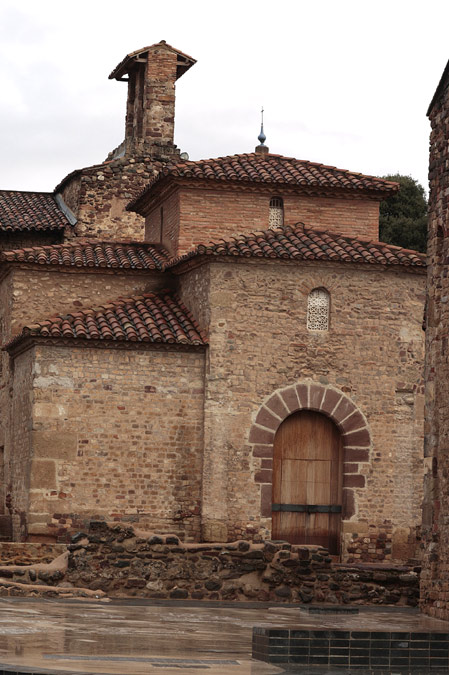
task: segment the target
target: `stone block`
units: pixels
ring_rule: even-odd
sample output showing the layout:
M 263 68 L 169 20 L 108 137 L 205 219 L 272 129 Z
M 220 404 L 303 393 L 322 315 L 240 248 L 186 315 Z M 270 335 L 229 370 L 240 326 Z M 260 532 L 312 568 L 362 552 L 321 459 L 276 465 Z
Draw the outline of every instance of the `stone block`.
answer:
M 370 436 L 367 428 L 365 428 L 349 433 L 343 435 L 344 442 L 347 447 L 369 447 L 371 442 Z
M 35 457 L 39 457 L 64 460 L 72 460 L 76 458 L 77 454 L 77 450 L 78 434 L 73 432 L 55 431 L 32 431 L 32 443 L 33 453 Z
M 228 533 L 227 532 L 227 526 L 224 522 L 216 520 L 205 520 L 202 524 L 202 537 L 203 541 L 208 542 L 226 542 Z
M 257 425 L 262 426 L 274 431 L 279 427 L 280 421 L 277 416 L 273 415 L 271 411 L 264 407 L 262 407 L 257 416 L 255 421 Z
M 297 395 L 296 391 L 296 387 L 292 386 L 280 391 L 280 394 L 282 398 L 284 403 L 290 412 L 292 413 L 298 410 L 300 406 Z
M 275 393 L 268 401 L 265 405 L 271 410 L 282 420 L 286 418 L 289 414 L 289 411 L 282 399 Z
M 54 460 L 44 459 L 33 459 L 31 464 L 30 485 L 30 489 L 56 489 L 56 468 Z

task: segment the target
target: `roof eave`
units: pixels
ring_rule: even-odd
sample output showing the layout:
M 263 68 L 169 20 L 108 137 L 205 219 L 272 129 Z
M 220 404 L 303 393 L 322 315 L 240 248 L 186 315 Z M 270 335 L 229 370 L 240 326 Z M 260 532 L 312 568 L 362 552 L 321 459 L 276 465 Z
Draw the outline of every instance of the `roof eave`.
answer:
M 107 340 L 57 336 L 35 334 L 31 332 L 25 332 L 18 335 L 0 349 L 10 354 L 10 358 L 15 358 L 32 347 L 40 344 L 55 345 L 73 348 L 123 349 L 132 350 L 149 350 L 202 351 L 208 346 L 207 343 L 199 344 L 176 342 L 156 342 L 124 340 Z

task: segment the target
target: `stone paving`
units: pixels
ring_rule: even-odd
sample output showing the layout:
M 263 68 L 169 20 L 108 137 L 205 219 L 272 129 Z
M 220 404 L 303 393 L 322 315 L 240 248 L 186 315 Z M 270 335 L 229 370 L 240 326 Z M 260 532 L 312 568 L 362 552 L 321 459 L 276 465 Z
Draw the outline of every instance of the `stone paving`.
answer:
M 309 627 L 362 625 L 371 631 L 377 628 L 401 630 L 449 630 L 449 623 L 423 617 L 412 610 L 364 609 L 357 615 L 329 616 L 315 615 L 296 606 L 271 606 L 251 604 L 226 606 L 222 604 L 152 603 L 140 600 L 99 602 L 38 600 L 18 598 L 2 598 L 0 602 L 0 673 L 72 674 L 135 675 L 179 675 L 183 672 L 217 675 L 276 675 L 284 672 L 283 668 L 251 660 L 251 639 L 253 626 L 300 626 Z M 296 673 L 336 673 L 342 675 L 348 671 L 311 670 L 307 668 Z

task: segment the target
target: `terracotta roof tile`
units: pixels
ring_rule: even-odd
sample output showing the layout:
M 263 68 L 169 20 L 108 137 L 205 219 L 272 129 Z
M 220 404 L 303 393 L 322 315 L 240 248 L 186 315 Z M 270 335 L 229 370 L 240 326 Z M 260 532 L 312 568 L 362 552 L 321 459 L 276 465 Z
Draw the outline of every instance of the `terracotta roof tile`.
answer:
M 0 231 L 29 231 L 62 230 L 70 224 L 67 218 L 58 206 L 52 193 L 34 192 L 27 192 L 0 190 Z
M 226 241 L 222 240 L 205 245 L 199 245 L 192 251 L 171 262 L 170 266 L 197 256 L 226 256 L 272 258 L 299 260 L 320 260 L 388 265 L 401 265 L 409 267 L 426 268 L 425 254 L 380 242 L 363 241 L 345 236 L 311 229 L 302 224 L 292 227 L 288 226 L 281 228 L 237 236 Z
M 157 182 L 166 176 L 181 179 L 192 179 L 237 182 L 252 182 L 264 184 L 301 187 L 306 191 L 314 191 L 351 192 L 362 191 L 377 195 L 379 198 L 397 192 L 399 187 L 397 183 L 380 178 L 294 158 L 273 154 L 262 155 L 258 153 L 248 153 L 211 159 L 194 161 L 186 161 L 164 167 L 150 182 L 143 192 L 127 206 L 128 210 L 133 210 L 143 195 Z
M 67 315 L 54 317 L 25 327 L 20 335 L 16 337 L 7 345 L 7 349 L 29 335 L 45 337 L 66 338 L 89 340 L 104 340 L 155 343 L 167 343 L 191 345 L 205 345 L 205 339 L 196 323 L 180 300 L 168 294 L 144 294 L 144 295 L 110 302 L 96 309 L 83 309 Z
M 168 253 L 162 249 L 157 249 L 150 245 L 138 242 L 109 242 L 94 240 L 78 240 L 68 243 L 7 251 L 0 253 L 0 260 L 11 262 L 21 262 L 45 265 L 56 265 L 82 267 L 116 268 L 127 269 L 163 269 L 169 258 Z

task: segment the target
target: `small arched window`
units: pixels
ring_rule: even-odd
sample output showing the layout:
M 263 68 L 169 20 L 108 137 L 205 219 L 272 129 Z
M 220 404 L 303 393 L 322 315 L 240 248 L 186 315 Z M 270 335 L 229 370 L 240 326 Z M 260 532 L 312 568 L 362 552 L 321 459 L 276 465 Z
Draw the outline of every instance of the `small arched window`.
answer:
M 329 318 L 330 296 L 327 290 L 323 288 L 316 288 L 311 291 L 308 296 L 307 319 L 307 329 L 311 331 L 327 331 L 329 328 Z
M 284 222 L 284 210 L 283 199 L 280 197 L 273 197 L 270 199 L 269 212 L 269 229 L 275 229 L 283 226 Z

